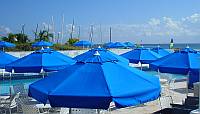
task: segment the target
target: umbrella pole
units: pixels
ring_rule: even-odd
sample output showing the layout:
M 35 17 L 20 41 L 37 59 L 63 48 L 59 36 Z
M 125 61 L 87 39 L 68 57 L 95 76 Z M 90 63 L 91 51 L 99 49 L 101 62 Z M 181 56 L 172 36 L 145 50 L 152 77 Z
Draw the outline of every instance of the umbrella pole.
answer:
M 142 70 L 142 64 L 143 63 L 139 62 L 140 66 L 140 70 Z
M 4 78 L 4 68 L 2 74 L 3 72 L 3 80 Z
M 198 83 L 199 95 L 199 100 L 200 98 L 200 86 L 199 88 L 200 85 Z M 200 69 L 199 71 L 199 83 L 200 81 Z M 200 99 L 199 101 L 199 113 L 200 111 Z
M 188 89 L 189 85 L 188 87 L 189 79 L 189 71 L 187 75 L 186 88 L 186 96 L 187 98 L 189 91 Z
M 10 74 L 10 85 L 9 87 L 10 99 L 12 95 L 11 85 L 11 81 L 12 71 Z
M 72 112 L 71 108 L 69 108 L 69 114 L 73 113 Z
M 100 109 L 97 109 L 97 114 L 100 114 Z

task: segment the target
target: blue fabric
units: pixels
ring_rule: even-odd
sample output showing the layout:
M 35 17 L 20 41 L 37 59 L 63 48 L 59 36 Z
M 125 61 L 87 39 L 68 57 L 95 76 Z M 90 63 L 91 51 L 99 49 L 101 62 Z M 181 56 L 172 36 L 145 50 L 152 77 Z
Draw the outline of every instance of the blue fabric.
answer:
M 193 83 L 199 82 L 199 71 L 191 71 L 193 72 L 189 72 L 188 86 L 189 88 L 193 88 Z
M 145 48 L 137 48 L 135 49 L 120 55 L 123 57 L 129 59 L 130 64 L 131 63 L 135 63 L 136 64 L 140 62 L 143 64 L 148 64 L 156 60 L 161 57 L 161 56 L 154 52 L 149 49 Z
M 196 52 L 198 51 L 191 48 L 187 47 L 182 49 L 179 51 L 184 52 L 191 52 L 198 53 Z
M 147 74 L 144 72 L 134 68 L 130 67 L 127 65 L 120 64 L 115 61 L 110 61 L 107 56 L 98 55 L 98 57 L 94 56 L 94 59 L 90 58 L 91 61 L 88 61 L 88 59 L 84 59 L 69 67 L 59 71 L 59 72 L 52 73 L 47 77 L 34 83 L 29 86 L 29 96 L 34 98 L 39 101 L 45 104 L 49 100 L 51 107 L 58 107 L 81 108 L 107 109 L 108 109 L 111 101 L 113 101 L 116 105 L 119 108 L 136 105 L 157 99 L 159 97 L 161 89 L 159 80 L 157 77 Z M 91 62 L 94 60 L 95 58 L 95 62 Z M 106 61 L 100 61 L 104 59 Z
M 165 49 L 158 47 L 150 49 L 155 52 L 161 56 L 163 57 L 170 54 L 171 52 Z
M 161 58 L 154 62 L 150 64 L 150 68 L 154 70 L 158 71 L 158 68 L 160 72 L 171 73 L 179 74 L 183 74 L 187 75 L 189 71 L 198 71 L 200 68 L 200 54 L 188 52 L 175 52 L 173 53 L 168 55 L 162 58 Z
M 75 43 L 72 45 L 79 47 L 89 47 L 93 45 L 91 42 L 87 41 L 79 41 Z
M 2 51 L 0 51 L 0 60 L 1 58 L 0 63 L 0 67 L 1 69 L 5 69 L 5 66 L 10 63 L 18 59 L 18 58 L 6 53 Z
M 65 67 L 75 63 L 75 61 L 69 57 L 66 56 L 58 52 L 51 49 L 45 49 L 43 50 L 39 50 L 32 53 L 13 62 L 7 65 L 6 66 L 6 71 L 11 72 L 13 68 L 16 73 L 40 73 L 42 68 L 45 72 L 56 71 L 62 69 L 66 68 Z
M 130 42 L 126 42 L 124 43 L 126 46 L 127 47 L 133 48 L 134 46 L 134 44 Z
M 105 43 L 104 46 L 106 48 L 111 48 L 111 46 L 115 43 L 112 42 L 108 42 L 110 43 Z
M 15 47 L 16 45 L 15 44 L 4 41 L 0 41 L 0 45 L 1 49 L 3 47 Z
M 101 60 L 102 62 L 105 61 L 118 61 L 123 64 L 128 65 L 129 63 L 128 59 L 127 59 L 116 54 L 110 51 L 103 48 L 96 48 L 92 49 L 82 54 L 78 55 L 75 57 L 73 58 L 78 61 L 82 61 L 86 59 L 92 58 L 96 51 L 98 51 L 101 56 L 104 56 L 104 58 L 108 57 L 107 59 L 109 60 Z
M 120 42 L 116 42 L 111 45 L 110 44 L 110 48 L 126 48 L 126 45 Z
M 43 41 L 44 40 L 37 42 L 31 45 L 34 47 L 46 47 L 53 46 L 53 44 L 49 42 Z
M 181 51 L 175 52 L 164 57 L 159 59 L 156 61 L 150 64 L 150 68 L 157 71 L 164 73 L 169 73 L 178 74 L 189 75 L 188 80 L 188 86 L 189 88 L 193 87 L 193 83 L 197 82 L 199 81 L 199 77 L 200 61 L 200 54 L 195 51 L 191 51 L 185 50 L 187 51 Z

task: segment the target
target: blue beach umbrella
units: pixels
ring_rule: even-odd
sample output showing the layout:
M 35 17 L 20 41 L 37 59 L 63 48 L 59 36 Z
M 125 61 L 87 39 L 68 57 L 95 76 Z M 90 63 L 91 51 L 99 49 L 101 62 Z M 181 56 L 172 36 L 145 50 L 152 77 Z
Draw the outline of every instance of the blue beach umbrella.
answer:
M 160 55 L 155 52 L 154 52 L 149 49 L 141 47 L 142 48 L 137 48 L 128 52 L 127 52 L 123 54 L 121 54 L 121 56 L 128 59 L 130 63 L 133 63 L 138 64 L 140 62 L 142 64 L 148 64 L 156 60 L 161 57 Z
M 150 64 L 150 68 L 152 68 L 154 70 L 159 70 L 161 72 L 169 73 L 182 74 L 186 75 L 190 71 L 195 71 L 199 69 L 200 67 L 200 54 L 196 53 L 198 52 L 190 51 L 184 51 L 188 49 L 183 49 L 183 50 L 172 53 L 151 63 Z
M 126 45 L 120 42 L 115 42 L 114 44 L 110 45 L 110 48 L 126 48 Z
M 150 49 L 155 52 L 161 56 L 163 57 L 171 53 L 171 52 L 158 46 L 158 47 Z
M 180 50 L 180 51 L 185 52 L 194 52 L 195 53 L 199 51 L 193 49 L 188 46 L 187 47 Z
M 111 45 L 115 44 L 112 42 L 108 42 L 110 43 L 105 43 L 104 46 L 106 48 L 111 48 Z
M 36 42 L 33 44 L 31 45 L 34 47 L 46 47 L 53 46 L 53 44 L 52 43 L 41 40 L 42 41 Z
M 5 66 L 10 63 L 18 59 L 18 58 L 6 53 L 2 51 L 0 51 L 0 59 L 1 57 L 0 64 L 0 69 L 5 69 Z
M 86 58 L 89 58 L 94 55 L 92 54 L 96 51 L 97 51 L 102 55 L 100 56 L 111 57 L 118 59 L 120 63 L 122 63 L 126 65 L 130 64 L 129 63 L 129 60 L 114 53 L 110 51 L 103 48 L 102 48 L 98 47 L 100 48 L 95 48 L 88 51 L 82 54 L 78 55 L 75 57 L 74 58 L 75 60 L 80 61 L 81 61 Z
M 72 45 L 79 47 L 91 47 L 93 44 L 91 42 L 87 41 L 79 41 L 75 43 Z
M 157 99 L 159 97 L 161 88 L 160 87 L 160 83 L 158 78 L 154 76 L 147 74 L 144 72 L 128 66 L 129 65 L 123 65 L 118 63 L 116 58 L 111 56 L 102 56 L 97 50 L 93 55 L 88 58 L 83 59 L 75 64 L 67 68 L 51 74 L 47 77 L 34 83 L 29 86 L 29 96 L 45 104 L 49 101 L 50 105 L 53 107 L 83 108 L 102 109 L 108 109 L 111 102 L 113 101 L 118 109 L 119 108 L 141 104 L 150 101 Z
M 193 73 L 198 74 L 200 67 L 200 54 L 194 51 L 187 51 L 192 49 L 185 48 L 180 51 L 175 52 L 164 57 L 159 59 L 156 61 L 152 63 L 150 63 L 150 68 L 157 71 L 164 73 L 168 73 L 179 74 L 188 75 L 189 73 Z M 199 80 L 197 76 L 194 77 L 189 77 L 189 87 L 192 87 L 193 82 L 197 82 Z
M 125 42 L 124 45 L 125 43 L 126 47 L 133 48 L 134 46 L 134 44 L 130 42 Z
M 3 47 L 15 47 L 16 45 L 12 43 L 4 41 L 0 41 L 0 45 L 1 49 Z
M 48 49 L 42 49 L 34 52 L 13 62 L 7 65 L 6 66 L 6 71 L 11 72 L 12 72 L 13 69 L 15 73 L 40 73 L 42 70 L 46 72 L 57 71 L 66 67 L 67 66 L 71 65 L 71 64 L 75 63 L 75 61 L 69 57 L 62 54 L 56 51 L 46 48 Z

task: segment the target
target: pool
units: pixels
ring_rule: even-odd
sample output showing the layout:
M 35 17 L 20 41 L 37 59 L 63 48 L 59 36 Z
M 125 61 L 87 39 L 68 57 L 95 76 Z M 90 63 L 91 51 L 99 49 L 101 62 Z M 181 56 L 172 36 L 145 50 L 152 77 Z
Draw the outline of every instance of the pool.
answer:
M 6 93 L 8 96 L 9 92 L 9 87 L 19 83 L 21 83 L 25 84 L 25 88 L 28 89 L 28 86 L 32 83 L 36 81 L 42 79 L 40 78 L 34 78 L 32 79 L 25 79 L 11 80 L 12 81 L 8 80 L 0 80 L 0 94 L 1 94 L 5 95 Z M 173 79 L 174 77 L 177 81 L 178 80 L 186 79 L 186 76 L 182 75 L 175 74 L 171 74 L 161 73 L 160 75 L 163 77 Z M 146 72 L 149 74 L 154 75 L 158 75 L 158 73 L 154 71 L 147 71 L 149 70 L 145 71 Z
M 0 94 L 7 95 L 9 94 L 9 87 L 15 85 L 16 84 L 23 83 L 24 84 L 26 89 L 28 89 L 28 86 L 32 83 L 36 81 L 42 79 L 40 78 L 35 78 L 33 79 L 27 79 L 13 80 L 9 81 L 11 80 L 0 80 Z M 12 91 L 13 93 L 13 90 Z

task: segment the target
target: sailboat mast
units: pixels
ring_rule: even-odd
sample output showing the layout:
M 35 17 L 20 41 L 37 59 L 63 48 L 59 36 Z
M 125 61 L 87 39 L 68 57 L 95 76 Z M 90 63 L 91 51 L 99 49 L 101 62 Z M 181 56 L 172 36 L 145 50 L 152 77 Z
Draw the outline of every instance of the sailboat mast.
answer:
M 112 31 L 110 26 L 110 33 L 109 31 L 110 35 L 110 43 L 112 41 L 111 37 L 112 39 Z
M 91 25 L 90 28 L 90 41 L 93 42 L 93 29 L 94 25 Z
M 72 39 L 73 38 L 74 26 L 74 18 L 73 20 L 71 28 L 71 32 L 70 37 Z
M 55 28 L 54 21 L 54 17 L 52 15 L 51 19 L 52 25 L 52 31 L 53 37 L 52 38 L 52 42 L 54 42 L 55 34 Z
M 64 37 L 64 14 L 62 15 L 62 19 L 61 32 L 61 39 L 60 40 L 62 45 L 62 41 Z

